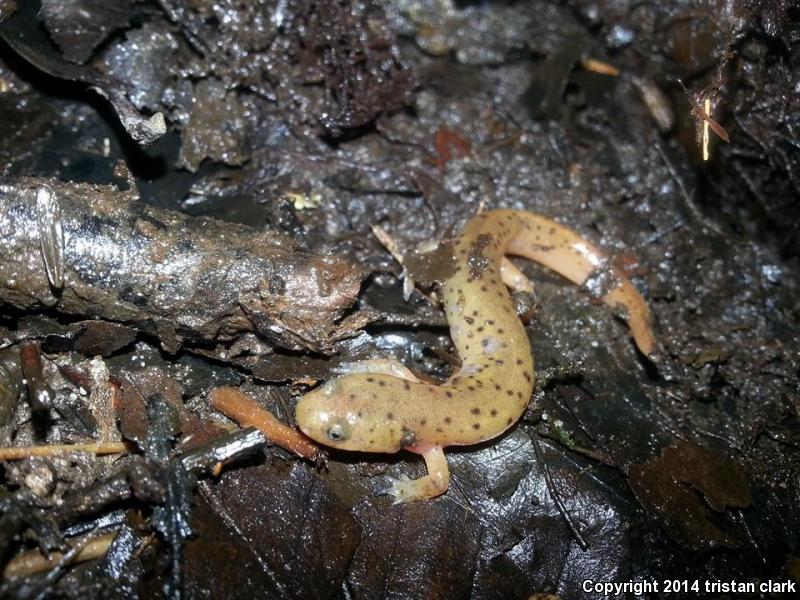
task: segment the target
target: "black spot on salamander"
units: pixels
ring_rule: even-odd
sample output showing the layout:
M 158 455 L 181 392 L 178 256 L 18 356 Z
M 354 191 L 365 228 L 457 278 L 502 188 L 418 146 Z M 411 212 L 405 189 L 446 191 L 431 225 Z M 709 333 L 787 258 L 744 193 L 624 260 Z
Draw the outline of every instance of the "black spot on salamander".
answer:
M 475 386 L 470 384 L 467 387 L 469 391 L 475 391 Z
M 496 384 L 495 382 L 494 387 L 496 391 L 500 391 L 502 389 L 500 385 L 497 382 Z
M 436 427 L 438 428 L 435 428 L 435 432 L 439 433 L 443 433 L 443 430 L 444 429 Z
M 394 418 L 394 417 L 393 413 L 390 412 L 386 414 L 387 421 L 388 420 L 393 420 Z
M 486 324 L 490 326 L 494 325 L 495 321 L 490 319 L 489 319 L 485 321 Z
M 478 332 L 482 332 L 484 331 L 484 327 L 483 326 L 479 326 L 477 329 Z
M 362 414 L 362 411 L 358 411 L 357 415 L 360 419 L 363 415 Z
M 452 392 L 448 390 L 444 392 L 447 398 L 452 398 L 453 396 Z
M 366 381 L 370 383 L 372 383 L 376 380 L 372 377 L 367 377 Z
M 475 423 L 472 425 L 473 429 L 477 430 L 480 429 L 480 425 L 479 423 Z
M 521 399 L 523 398 L 523 395 L 521 391 L 518 391 L 517 394 L 518 398 Z
M 351 392 L 348 396 L 348 397 L 350 400 L 354 400 L 356 399 L 356 395 L 352 393 Z
M 485 285 L 481 285 L 480 289 L 482 292 L 486 292 L 488 289 Z
M 508 425 L 512 424 L 513 420 L 510 416 L 507 420 L 507 425 Z
M 504 329 L 500 328 L 498 328 L 497 332 L 498 334 L 502 334 L 504 333 Z M 509 312 L 511 312 L 510 309 Z
M 447 425 L 448 424 L 452 423 L 452 421 L 451 417 L 447 416 L 444 417 L 444 421 Z
M 531 375 L 527 371 L 523 373 L 523 377 L 529 382 L 531 381 Z
M 516 365 L 521 365 L 523 362 L 524 361 L 520 358 L 517 358 L 515 362 Z
M 382 387 L 385 387 L 386 383 L 385 381 L 381 380 L 379 382 L 378 380 L 378 385 Z
M 427 422 L 428 421 L 424 418 L 421 418 L 419 422 L 420 426 L 425 426 Z
M 514 395 L 514 391 L 510 389 L 507 389 L 506 392 L 508 396 L 512 396 Z
M 474 324 L 474 318 L 467 316 L 466 317 L 465 315 L 464 320 L 470 325 Z
M 475 317 L 477 317 L 479 313 L 477 310 L 473 310 L 472 312 L 472 316 Z
M 410 390 L 410 384 L 408 381 L 404 381 L 403 386 L 406 391 Z
M 474 415 L 479 415 L 481 412 L 479 407 L 473 407 L 470 412 Z
M 498 413 L 497 409 L 493 409 L 490 411 L 490 415 L 493 417 L 496 417 Z

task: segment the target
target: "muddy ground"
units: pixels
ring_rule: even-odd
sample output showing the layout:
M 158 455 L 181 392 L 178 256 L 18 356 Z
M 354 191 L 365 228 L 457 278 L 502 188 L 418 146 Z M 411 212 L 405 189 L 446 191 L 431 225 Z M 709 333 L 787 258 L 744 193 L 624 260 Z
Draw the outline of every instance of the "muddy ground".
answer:
M 19 565 L 38 547 L 63 558 L 2 582 L 0 597 L 59 597 L 526 598 L 541 592 L 568 598 L 597 597 L 582 582 L 656 581 L 663 596 L 663 580 L 756 582 L 800 580 L 800 353 L 798 319 L 800 220 L 800 11 L 791 1 L 504 1 L 396 0 L 392 2 L 51 0 L 0 0 L 0 320 L 0 447 L 127 441 L 126 455 L 69 454 L 4 462 L 0 485 L 0 562 Z M 447 376 L 453 351 L 441 313 L 424 284 L 405 302 L 400 267 L 371 230 L 378 224 L 403 251 L 452 235 L 477 211 L 495 206 L 538 211 L 569 225 L 611 252 L 653 307 L 660 350 L 655 362 L 638 353 L 623 322 L 555 275 L 527 262 L 517 263 L 536 282 L 527 327 L 540 375 L 533 402 L 519 425 L 492 443 L 451 451 L 452 489 L 437 500 L 397 506 L 372 492 L 386 474 L 423 474 L 420 457 L 329 453 L 327 467 L 301 460 L 212 410 L 208 392 L 219 386 L 236 386 L 291 426 L 294 402 L 341 361 L 390 355 L 430 378 Z M 41 190 L 66 199 L 62 215 L 32 213 Z M 58 254 L 62 233 L 85 236 L 85 256 Z M 80 543 L 114 533 L 94 560 L 80 561 Z M 158 260 L 123 260 L 142 240 L 161 249 Z M 81 225 L 81 200 L 103 210 L 103 222 Z M 251 273 L 261 268 L 273 275 L 254 282 Z M 81 260 L 104 268 L 80 271 Z

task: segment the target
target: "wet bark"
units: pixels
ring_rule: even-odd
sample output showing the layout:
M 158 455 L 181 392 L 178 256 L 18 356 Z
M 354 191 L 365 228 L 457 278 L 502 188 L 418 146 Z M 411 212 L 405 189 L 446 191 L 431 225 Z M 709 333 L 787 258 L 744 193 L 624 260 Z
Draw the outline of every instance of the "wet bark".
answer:
M 97 317 L 130 324 L 142 331 L 157 336 L 166 350 L 175 351 L 187 340 L 224 342 L 244 331 L 257 330 L 274 343 L 288 348 L 324 350 L 336 339 L 336 322 L 357 297 L 361 277 L 356 268 L 343 260 L 304 252 L 286 237 L 212 219 L 194 217 L 155 208 L 136 201 L 132 194 L 108 186 L 66 183 L 43 179 L 21 179 L 0 184 L 0 302 L 28 312 L 51 308 L 66 314 Z

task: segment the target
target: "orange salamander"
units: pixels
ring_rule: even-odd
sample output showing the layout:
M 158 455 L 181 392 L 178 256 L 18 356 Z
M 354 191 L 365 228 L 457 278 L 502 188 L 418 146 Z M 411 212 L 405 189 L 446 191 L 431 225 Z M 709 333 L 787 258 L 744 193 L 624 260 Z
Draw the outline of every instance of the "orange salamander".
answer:
M 530 401 L 534 383 L 534 364 L 530 344 L 506 286 L 516 290 L 532 289 L 528 280 L 505 256 L 518 255 L 543 264 L 577 284 L 593 290 L 606 304 L 622 312 L 627 320 L 635 342 L 641 352 L 653 358 L 656 348 L 648 306 L 626 276 L 613 266 L 603 252 L 571 230 L 539 214 L 510 210 L 491 210 L 472 217 L 454 244 L 454 268 L 440 290 L 453 342 L 463 363 L 446 382 L 438 385 L 421 381 L 398 361 L 382 359 L 348 363 L 341 372 L 346 373 L 305 394 L 296 407 L 296 422 L 302 431 L 317 442 L 335 448 L 354 451 L 392 453 L 404 449 L 423 455 L 428 474 L 418 479 L 392 478 L 386 491 L 397 503 L 430 498 L 448 491 L 450 475 L 443 449 L 448 446 L 474 444 L 495 438 L 511 427 L 523 414 Z

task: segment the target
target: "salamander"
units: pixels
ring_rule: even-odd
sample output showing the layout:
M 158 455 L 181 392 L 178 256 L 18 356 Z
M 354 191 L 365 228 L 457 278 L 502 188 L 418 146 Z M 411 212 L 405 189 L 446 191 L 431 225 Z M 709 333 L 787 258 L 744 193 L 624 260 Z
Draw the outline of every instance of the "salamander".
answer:
M 644 355 L 655 357 L 656 345 L 651 326 L 651 315 L 646 303 L 627 277 L 610 263 L 609 257 L 574 231 L 536 213 L 501 209 L 479 213 L 467 223 L 453 245 L 453 269 L 439 290 L 453 341 L 462 363 L 442 385 L 421 381 L 399 361 L 381 359 L 345 364 L 342 374 L 303 396 L 296 407 L 296 422 L 302 431 L 317 442 L 338 449 L 367 452 L 393 453 L 403 449 L 423 455 L 428 474 L 418 479 L 390 478 L 385 492 L 395 497 L 395 502 L 422 500 L 442 494 L 449 488 L 449 468 L 443 449 L 449 446 L 474 444 L 495 438 L 513 426 L 528 406 L 534 385 L 534 362 L 528 338 L 508 290 L 532 289 L 528 280 L 506 256 L 521 256 L 540 263 L 589 290 L 625 317 L 637 346 Z

